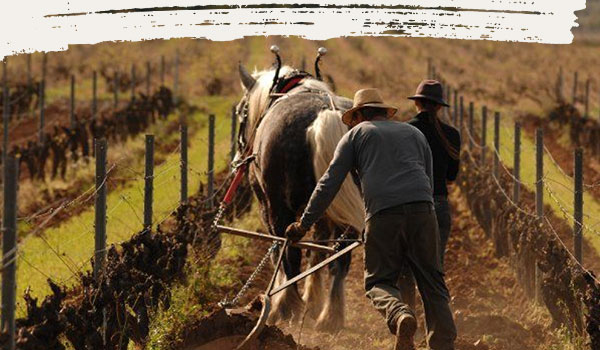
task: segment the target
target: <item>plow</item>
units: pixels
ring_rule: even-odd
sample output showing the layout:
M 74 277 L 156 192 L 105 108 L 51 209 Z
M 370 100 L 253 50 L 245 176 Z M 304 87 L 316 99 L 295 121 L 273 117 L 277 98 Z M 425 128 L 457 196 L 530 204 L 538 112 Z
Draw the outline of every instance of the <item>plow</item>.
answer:
M 266 324 L 268 316 L 271 310 L 271 298 L 285 289 L 315 273 L 346 254 L 351 252 L 363 243 L 359 240 L 346 240 L 352 243 L 341 249 L 332 247 L 325 245 L 301 241 L 293 242 L 286 238 L 268 235 L 225 226 L 217 225 L 216 230 L 221 233 L 230 234 L 257 240 L 268 241 L 272 241 L 273 245 L 268 250 L 266 257 L 269 257 L 275 249 L 275 247 L 279 248 L 279 253 L 273 274 L 267 288 L 261 297 L 262 307 L 257 323 L 252 330 L 240 344 L 236 348 L 236 350 L 252 349 L 252 345 L 257 339 Z M 294 246 L 298 248 L 326 253 L 331 255 L 316 265 L 310 268 L 293 278 L 280 285 L 275 286 L 275 282 L 281 266 L 285 249 L 289 246 Z M 245 291 L 253 281 L 253 277 L 264 268 L 267 259 L 263 259 L 253 274 L 248 280 L 241 291 Z M 228 314 L 235 312 L 232 307 L 236 306 L 234 302 L 225 302 L 219 303 Z M 241 296 L 239 292 L 236 300 Z
M 313 185 L 312 173 L 297 170 L 317 166 L 308 149 L 326 159 L 330 156 L 309 142 L 310 132 L 283 136 L 290 142 L 273 147 L 277 152 L 298 155 L 284 162 L 259 147 L 262 140 L 269 140 L 255 130 L 280 122 L 290 107 L 285 102 L 296 101 L 302 122 L 310 126 L 305 101 L 313 103 L 320 122 L 336 120 L 334 112 L 347 108 L 331 91 L 318 91 L 314 85 L 301 86 L 305 79 L 323 80 L 318 65 L 327 50 L 319 48 L 313 75 L 290 67 L 282 67 L 278 47 L 270 49 L 277 59 L 274 66 L 265 71 L 246 76 L 245 95 L 233 110 L 241 129 L 232 131 L 232 152 L 237 152 L 229 170 L 217 173 L 216 191 L 200 191 L 179 207 L 165 223 L 152 230 L 145 230 L 107 251 L 106 278 L 99 283 L 88 274 L 81 275 L 73 287 L 49 283 L 53 294 L 39 303 L 28 291 L 24 299 L 28 317 L 17 321 L 19 349 L 62 349 L 64 343 L 77 350 L 91 349 L 159 348 L 167 350 L 259 350 L 303 350 L 353 348 L 358 349 L 387 348 L 391 338 L 366 298 L 361 285 L 364 272 L 360 262 L 348 262 L 352 253 L 364 243 L 359 229 L 353 230 L 347 219 L 337 228 L 331 215 L 322 225 L 316 224 L 310 236 L 299 240 L 286 238 L 285 227 L 298 216 L 305 204 L 290 198 L 293 190 L 309 195 Z M 584 275 L 573 265 L 549 232 L 512 205 L 506 205 L 503 193 L 511 184 L 507 174 L 495 178 L 488 174 L 487 167 L 474 164 L 463 169 L 458 188 L 452 193 L 457 212 L 447 261 L 456 318 L 460 324 L 459 349 L 487 350 L 486 340 L 493 339 L 493 349 L 540 349 L 556 341 L 548 326 L 552 320 L 574 334 L 589 332 L 593 349 L 598 337 L 594 330 L 598 294 L 591 275 Z M 542 292 L 548 312 L 522 312 L 531 305 L 518 284 L 529 288 L 531 259 L 535 254 L 545 277 Z M 339 323 L 336 301 L 335 288 L 345 291 L 349 307 Z M 257 178 L 257 173 L 268 170 L 264 158 L 275 157 L 276 171 L 286 176 Z M 251 109 L 253 85 L 262 89 L 265 111 Z M 286 252 L 291 250 L 309 261 L 291 270 Z M 285 199 L 266 206 L 260 196 L 277 187 L 275 194 Z M 274 229 L 273 218 L 265 214 L 280 215 L 282 204 L 290 205 L 290 212 Z M 521 207 L 533 212 L 533 195 L 525 190 Z M 302 304 L 282 303 L 283 298 L 299 290 Z M 330 111 L 330 120 L 319 119 L 323 110 Z M 336 274 L 346 269 L 340 283 L 335 283 Z M 308 184 L 283 182 L 293 177 Z M 348 325 L 361 325 L 361 332 L 355 332 Z M 234 238 L 221 247 L 221 238 Z M 558 233 L 571 232 L 564 224 Z M 552 225 L 560 219 L 548 216 Z M 352 279 L 345 286 L 342 281 L 347 276 Z M 330 278 L 322 277 L 329 268 Z M 256 224 L 260 214 L 263 225 Z M 493 247 L 497 256 L 489 256 Z M 164 332 L 155 337 L 157 329 Z M 257 188 L 257 184 L 271 188 Z
M 212 225 L 211 231 L 214 235 L 221 233 L 239 236 L 254 240 L 267 241 L 272 243 L 269 249 L 234 299 L 221 301 L 219 305 L 228 314 L 233 314 L 238 311 L 237 302 L 248 290 L 258 274 L 263 270 L 272 254 L 278 252 L 273 274 L 267 287 L 260 297 L 262 304 L 260 315 L 255 325 L 250 332 L 234 349 L 238 350 L 247 350 L 252 349 L 265 326 L 272 308 L 272 297 L 333 263 L 345 255 L 350 253 L 363 243 L 358 239 L 346 239 L 345 234 L 333 240 L 309 241 L 293 241 L 285 237 L 271 235 L 225 226 L 218 224 L 228 205 L 232 203 L 237 189 L 248 171 L 250 165 L 256 158 L 252 148 L 256 130 L 260 124 L 267 110 L 279 99 L 285 99 L 287 91 L 291 90 L 308 75 L 304 72 L 300 72 L 294 77 L 287 79 L 280 79 L 279 74 L 282 64 L 278 46 L 274 45 L 269 49 L 276 57 L 274 78 L 269 93 L 268 106 L 252 128 L 250 136 L 242 146 L 243 152 L 239 153 L 233 163 L 233 179 L 220 205 Z M 293 247 L 325 254 L 326 258 L 304 271 L 276 286 L 276 281 L 282 267 L 285 252 L 288 247 Z M 319 64 L 322 58 L 328 52 L 325 48 L 319 47 L 314 65 L 316 79 L 322 80 Z M 240 134 L 246 126 L 246 120 L 242 120 Z M 328 96 L 334 109 L 332 97 Z M 325 245 L 333 242 L 332 246 Z
M 219 235 L 232 235 L 246 238 L 255 242 L 269 242 L 268 250 L 232 300 L 211 299 L 209 314 L 199 322 L 193 333 L 198 341 L 189 349 L 251 349 L 268 344 L 283 344 L 276 349 L 300 349 L 289 336 L 283 334 L 280 329 L 267 325 L 267 320 L 281 308 L 280 301 L 292 291 L 298 292 L 298 283 L 308 278 L 304 285 L 307 290 L 311 277 L 318 278 L 316 273 L 328 266 L 331 274 L 331 292 L 327 296 L 334 304 L 311 298 L 320 307 L 319 314 L 308 314 L 318 322 L 324 319 L 325 323 L 341 320 L 331 328 L 341 329 L 343 325 L 343 306 L 337 293 L 343 292 L 343 280 L 346 276 L 351 252 L 362 244 L 349 223 L 337 223 L 329 218 L 325 225 L 315 225 L 313 240 L 291 240 L 285 237 L 282 230 L 268 227 L 268 234 L 222 225 L 222 219 L 230 214 L 229 208 L 236 210 L 239 200 L 245 201 L 247 193 L 240 190 L 243 180 L 256 175 L 256 166 L 261 155 L 253 141 L 260 138 L 256 131 L 260 125 L 269 125 L 269 121 L 261 122 L 269 108 L 279 107 L 295 98 L 303 102 L 310 101 L 314 120 L 324 108 L 337 118 L 338 109 L 348 108 L 349 104 L 330 90 L 317 89 L 323 83 L 319 63 L 326 50 L 320 47 L 315 64 L 315 75 L 282 66 L 278 48 L 274 45 L 271 50 L 277 58 L 275 77 L 279 76 L 282 67 L 282 79 L 268 79 L 264 87 L 266 108 L 255 120 L 249 117 L 249 89 L 235 111 L 240 120 L 237 153 L 230 172 L 217 192 L 206 197 L 201 193 L 191 198 L 173 213 L 173 221 L 157 228 L 157 232 L 145 228 L 131 239 L 107 250 L 106 279 L 98 282 L 88 274 L 79 276 L 78 290 L 51 284 L 54 296 L 46 298 L 39 308 L 37 299 L 26 298 L 29 317 L 20 320 L 17 326 L 20 330 L 17 345 L 19 349 L 37 349 L 41 343 L 49 343 L 51 349 L 62 349 L 61 339 L 65 339 L 76 349 L 102 348 L 107 349 L 125 349 L 131 342 L 142 349 L 148 342 L 151 322 L 157 310 L 170 308 L 170 288 L 187 274 L 184 270 L 189 248 L 199 253 L 203 248 L 211 251 L 207 260 L 213 260 L 216 249 L 211 245 L 219 240 Z M 298 172 L 288 167 L 287 171 L 306 187 L 298 188 L 295 183 L 288 185 L 305 194 L 310 194 L 315 183 L 308 183 L 314 174 L 309 158 L 309 144 L 305 141 L 300 152 L 290 152 L 306 162 L 298 165 L 308 171 Z M 263 290 L 252 289 L 256 295 L 249 307 L 241 307 L 242 296 L 248 295 L 261 273 L 271 261 L 274 269 Z M 301 255 L 310 252 L 311 262 L 303 272 L 299 263 L 292 276 L 283 266 L 289 262 L 286 255 L 291 249 Z M 217 195 L 221 201 L 216 210 L 207 208 L 206 203 L 214 203 Z M 297 134 L 304 140 L 306 136 L 305 125 Z M 283 146 L 297 145 L 296 140 L 291 140 Z M 274 186 L 280 186 L 278 179 L 269 181 Z M 252 186 L 258 198 L 261 191 Z M 280 209 L 281 203 L 268 206 Z M 298 213 L 299 208 L 287 209 Z M 293 310 L 307 313 L 308 307 L 303 310 Z M 283 164 L 295 164 L 293 160 Z M 107 310 L 101 314 L 96 310 Z

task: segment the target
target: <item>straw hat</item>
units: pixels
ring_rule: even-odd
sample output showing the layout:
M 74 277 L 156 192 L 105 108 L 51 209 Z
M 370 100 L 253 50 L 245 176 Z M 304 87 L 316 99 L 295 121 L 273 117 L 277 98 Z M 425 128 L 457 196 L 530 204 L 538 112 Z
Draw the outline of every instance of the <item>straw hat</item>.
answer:
M 370 88 L 362 89 L 356 92 L 354 98 L 353 107 L 345 112 L 342 116 L 342 120 L 344 124 L 349 125 L 355 112 L 365 107 L 372 107 L 379 108 L 387 110 L 387 116 L 390 117 L 394 115 L 397 111 L 397 108 L 393 106 L 385 104 L 378 89 Z
M 449 107 L 449 105 L 443 98 L 443 88 L 440 82 L 435 80 L 423 80 L 419 85 L 414 96 L 407 97 L 412 100 L 422 99 L 427 100 L 444 106 Z

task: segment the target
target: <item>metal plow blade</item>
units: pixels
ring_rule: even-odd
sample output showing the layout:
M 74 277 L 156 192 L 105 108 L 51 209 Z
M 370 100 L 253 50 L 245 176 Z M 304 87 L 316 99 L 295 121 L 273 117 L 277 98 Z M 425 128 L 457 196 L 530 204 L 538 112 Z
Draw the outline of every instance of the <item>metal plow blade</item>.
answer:
M 255 344 L 259 336 L 264 328 L 266 324 L 267 319 L 271 310 L 271 298 L 267 295 L 263 295 L 263 306 L 258 320 L 255 326 L 252 330 L 239 346 L 235 350 L 249 350 L 253 349 L 252 345 Z
M 280 251 L 274 273 L 262 299 L 262 308 L 260 316 L 256 324 L 252 330 L 235 350 L 249 350 L 257 348 L 258 342 L 258 337 L 264 329 L 272 307 L 271 297 L 328 265 L 344 255 L 350 252 L 362 244 L 359 240 L 353 242 L 344 248 L 338 251 L 334 248 L 325 245 L 315 244 L 308 242 L 292 242 L 286 238 L 274 236 L 218 225 L 217 224 L 216 230 L 223 233 L 227 233 L 254 239 L 275 242 L 274 244 L 279 246 Z M 298 248 L 318 251 L 331 255 L 316 265 L 296 276 L 275 287 L 275 282 L 281 266 L 285 252 L 290 245 Z
M 281 248 L 273 276 L 272 277 L 268 287 L 263 298 L 263 304 L 260 316 L 255 326 L 248 336 L 244 340 L 235 350 L 250 350 L 250 345 L 255 342 L 260 334 L 264 328 L 271 309 L 271 305 L 270 294 L 273 288 L 279 271 L 282 263 L 285 252 L 289 244 L 289 240 L 285 239 Z
M 325 259 L 318 264 L 297 276 L 287 281 L 274 289 L 274 283 L 280 266 L 284 251 L 288 244 L 287 239 L 281 252 L 278 263 L 270 285 L 263 297 L 263 307 L 258 321 L 252 331 L 236 350 L 250 350 L 250 347 L 246 348 L 256 340 L 264 328 L 271 309 L 271 297 L 297 282 L 307 277 L 313 273 L 325 267 L 337 259 L 353 250 L 362 244 L 362 242 L 355 242 L 336 253 Z

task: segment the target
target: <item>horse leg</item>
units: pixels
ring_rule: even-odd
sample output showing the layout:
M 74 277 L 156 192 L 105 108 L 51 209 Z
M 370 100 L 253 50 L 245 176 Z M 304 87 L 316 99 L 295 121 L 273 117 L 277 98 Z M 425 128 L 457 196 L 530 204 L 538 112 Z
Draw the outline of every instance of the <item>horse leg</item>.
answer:
M 299 293 L 297 284 L 293 284 L 276 295 L 273 299 L 273 306 L 271 314 L 267 323 L 274 324 L 281 321 L 297 321 L 301 319 L 304 308 L 304 303 Z M 279 271 L 277 281 L 278 285 L 292 278 L 300 273 L 301 261 L 301 249 L 293 247 L 288 247 L 284 253 L 283 268 Z M 284 236 L 286 227 L 295 220 L 295 215 L 289 211 L 285 210 L 281 210 L 275 218 L 275 233 L 279 236 Z M 277 253 L 272 256 L 277 256 Z
M 324 282 L 321 270 L 319 270 L 308 276 L 305 283 L 304 290 L 303 299 L 306 305 L 306 311 L 308 316 L 316 320 L 321 312 L 324 304 Z M 313 236 L 314 240 L 322 240 L 330 238 L 330 228 L 327 222 L 323 220 L 319 220 L 315 226 L 315 232 Z M 325 254 L 315 251 L 308 251 L 307 254 L 309 268 L 317 264 L 325 258 Z
M 259 209 L 260 215 L 264 225 L 267 229 L 271 235 L 275 235 L 273 228 L 273 226 L 270 221 L 270 218 L 268 214 L 269 203 L 264 193 L 262 188 L 257 181 L 250 180 L 251 187 L 256 197 L 260 204 Z
M 329 271 L 332 276 L 328 299 L 317 321 L 316 326 L 318 330 L 330 333 L 336 333 L 344 327 L 345 319 L 345 294 L 344 290 L 345 284 L 345 279 L 349 271 L 351 260 L 351 254 L 346 254 L 336 260 L 329 265 Z M 341 246 L 342 248 L 348 244 L 342 243 Z M 341 229 L 337 227 L 337 232 Z

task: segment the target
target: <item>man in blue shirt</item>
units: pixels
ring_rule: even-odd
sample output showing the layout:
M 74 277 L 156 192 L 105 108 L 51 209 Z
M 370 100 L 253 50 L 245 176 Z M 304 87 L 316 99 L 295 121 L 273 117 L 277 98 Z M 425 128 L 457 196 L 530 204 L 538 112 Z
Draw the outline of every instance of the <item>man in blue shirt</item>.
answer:
M 453 350 L 456 331 L 449 304 L 449 294 L 443 276 L 440 258 L 440 244 L 436 217 L 433 205 L 433 170 L 432 155 L 425 136 L 417 129 L 409 124 L 390 120 L 397 110 L 393 106 L 385 105 L 377 89 L 358 90 L 354 98 L 354 107 L 342 115 L 343 122 L 352 128 L 338 143 L 334 156 L 327 170 L 318 182 L 300 221 L 290 225 L 286 232 L 290 239 L 299 240 L 324 212 L 334 198 L 350 170 L 357 170 L 366 211 L 365 248 L 365 284 L 366 294 L 373 304 L 386 318 L 389 329 L 396 337 L 396 350 L 414 350 L 414 336 L 417 326 L 413 311 L 403 300 L 397 282 L 400 274 L 407 263 L 414 275 L 422 297 L 425 311 L 428 345 L 434 350 Z

